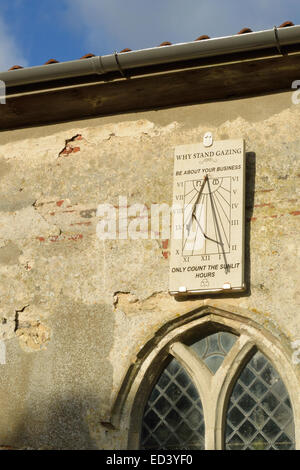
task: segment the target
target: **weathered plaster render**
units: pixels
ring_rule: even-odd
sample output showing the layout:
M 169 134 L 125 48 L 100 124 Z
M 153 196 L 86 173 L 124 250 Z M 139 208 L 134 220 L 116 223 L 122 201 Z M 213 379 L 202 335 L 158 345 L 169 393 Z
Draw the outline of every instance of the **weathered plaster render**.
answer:
M 300 339 L 299 304 L 299 250 L 298 159 L 300 143 L 300 107 L 291 103 L 291 92 L 225 102 L 189 106 L 8 132 L 0 133 L 0 338 L 6 345 L 6 364 L 1 366 L 0 401 L 1 405 L 0 444 L 18 447 L 51 448 L 125 448 L 128 441 L 111 426 L 112 408 L 127 370 L 143 347 L 166 322 L 205 305 L 237 313 L 245 318 L 252 316 L 265 330 L 283 338 L 291 361 L 293 352 L 291 342 Z M 98 240 L 96 233 L 98 204 L 108 202 L 118 208 L 119 196 L 126 196 L 129 204 L 172 203 L 173 146 L 201 141 L 205 131 L 211 131 L 216 139 L 245 138 L 247 157 L 246 243 L 246 280 L 249 288 L 245 294 L 215 298 L 177 300 L 168 295 L 168 270 L 169 240 Z M 299 365 L 294 365 L 295 373 L 299 375 Z

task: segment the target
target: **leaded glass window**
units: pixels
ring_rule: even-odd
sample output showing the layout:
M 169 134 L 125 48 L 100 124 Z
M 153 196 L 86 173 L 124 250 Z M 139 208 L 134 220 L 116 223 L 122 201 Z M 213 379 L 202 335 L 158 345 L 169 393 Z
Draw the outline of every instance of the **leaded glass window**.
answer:
M 202 405 L 197 391 L 189 376 L 176 360 L 172 359 L 161 375 L 153 389 L 147 403 L 144 416 L 141 441 L 141 445 L 143 449 L 204 449 L 204 423 Z
M 231 333 L 227 332 L 218 332 L 202 339 L 191 345 L 191 347 L 199 356 L 205 363 L 208 366 L 212 373 L 215 373 L 223 362 L 224 358 L 237 340 L 237 337 Z
M 235 386 L 231 395 L 228 409 L 226 427 L 226 448 L 231 449 L 275 450 L 276 449 L 286 450 L 294 448 L 294 432 L 293 415 L 289 398 L 286 388 L 276 370 L 262 353 L 257 352 L 243 370 Z
M 288 392 L 281 378 L 269 360 L 258 350 L 252 338 L 244 333 L 237 335 L 227 331 L 218 331 L 191 344 L 178 341 L 171 343 L 168 350 L 172 358 L 157 380 L 150 394 L 144 410 L 140 440 L 140 445 L 142 449 L 239 449 L 295 449 L 294 418 Z M 227 420 L 224 424 L 224 414 Z

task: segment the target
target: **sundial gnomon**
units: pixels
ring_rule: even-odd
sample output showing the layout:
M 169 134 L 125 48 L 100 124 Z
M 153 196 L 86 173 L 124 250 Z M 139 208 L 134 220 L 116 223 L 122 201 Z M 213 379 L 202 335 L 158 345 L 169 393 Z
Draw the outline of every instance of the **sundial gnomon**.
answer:
M 194 256 L 206 254 L 221 254 L 230 252 L 231 207 L 231 176 L 225 177 L 212 178 L 205 184 L 197 202 L 197 198 L 204 181 L 204 178 L 196 180 L 184 181 L 184 218 L 182 244 L 182 255 L 187 256 Z M 196 200 L 197 204 L 195 211 L 195 217 L 191 220 L 192 211 Z

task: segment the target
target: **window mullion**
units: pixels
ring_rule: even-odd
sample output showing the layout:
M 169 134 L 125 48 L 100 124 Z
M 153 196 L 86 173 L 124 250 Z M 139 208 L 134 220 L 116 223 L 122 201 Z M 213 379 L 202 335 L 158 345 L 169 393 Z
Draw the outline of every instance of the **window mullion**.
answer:
M 202 403 L 205 425 L 205 450 L 211 450 L 215 449 L 215 438 L 214 425 L 216 420 L 215 413 L 216 407 L 215 398 L 216 396 L 213 391 L 212 383 L 213 375 L 204 362 L 198 357 L 196 353 L 187 346 L 179 342 L 171 344 L 169 351 L 183 367 L 184 367 L 191 377 L 197 389 Z
M 255 347 L 255 343 L 250 338 L 245 335 L 241 335 L 238 340 L 234 345 L 225 358 L 221 366 L 213 377 L 212 380 L 212 388 L 214 396 L 215 408 L 215 421 L 214 425 L 215 439 L 215 450 L 221 450 L 224 446 L 224 433 L 226 408 L 233 382 L 241 369 L 246 362 Z
M 202 403 L 209 397 L 211 385 L 211 381 L 213 376 L 207 366 L 197 357 L 196 353 L 187 346 L 180 342 L 175 342 L 170 346 L 169 351 L 172 356 L 176 358 L 176 359 L 185 369 L 187 371 L 197 387 Z

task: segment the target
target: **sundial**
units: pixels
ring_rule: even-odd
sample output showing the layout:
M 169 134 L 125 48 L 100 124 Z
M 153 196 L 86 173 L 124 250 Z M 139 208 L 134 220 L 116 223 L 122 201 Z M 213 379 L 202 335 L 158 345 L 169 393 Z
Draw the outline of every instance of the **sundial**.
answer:
M 171 294 L 199 294 L 235 291 L 241 291 L 245 289 L 244 276 L 244 234 L 245 190 L 245 158 L 244 143 L 243 139 L 190 144 L 176 147 L 174 159 L 173 214 L 173 228 L 171 245 L 169 290 Z

